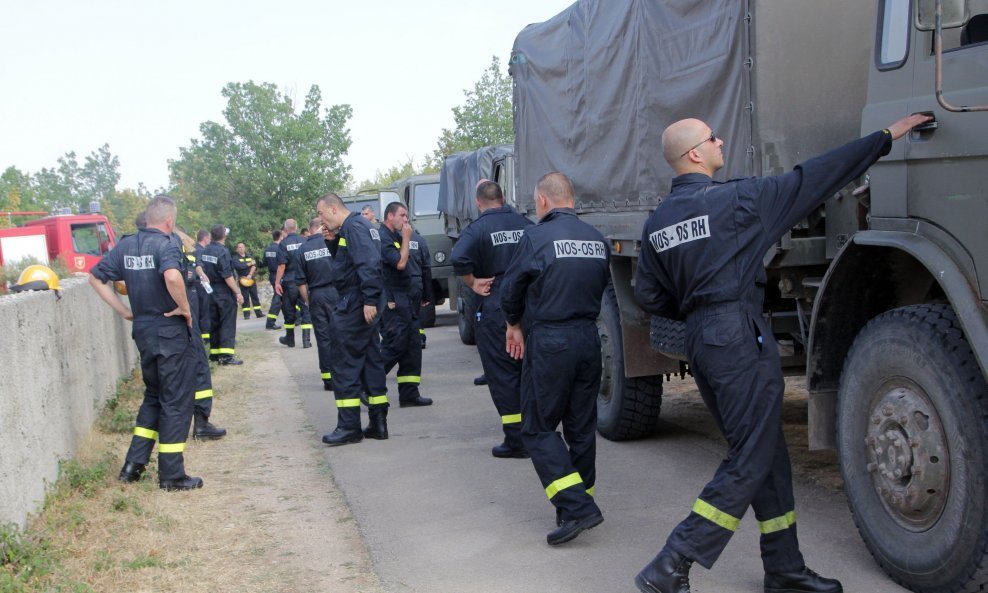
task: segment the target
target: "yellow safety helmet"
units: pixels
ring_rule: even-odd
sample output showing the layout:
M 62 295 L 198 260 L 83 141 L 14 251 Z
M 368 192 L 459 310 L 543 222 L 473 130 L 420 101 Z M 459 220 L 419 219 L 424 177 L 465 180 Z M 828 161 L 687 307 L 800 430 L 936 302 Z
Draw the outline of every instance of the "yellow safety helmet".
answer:
M 126 296 L 128 293 L 126 284 L 123 280 L 114 281 L 114 288 L 118 294 Z
M 255 284 L 255 280 L 251 278 L 245 277 L 241 277 L 239 280 L 240 284 L 245 287 L 250 287 L 254 285 Z
M 52 269 L 46 266 L 37 264 L 26 267 L 19 277 L 16 285 L 11 288 L 12 292 L 17 292 L 37 290 L 53 290 L 58 291 L 60 288 L 57 276 Z

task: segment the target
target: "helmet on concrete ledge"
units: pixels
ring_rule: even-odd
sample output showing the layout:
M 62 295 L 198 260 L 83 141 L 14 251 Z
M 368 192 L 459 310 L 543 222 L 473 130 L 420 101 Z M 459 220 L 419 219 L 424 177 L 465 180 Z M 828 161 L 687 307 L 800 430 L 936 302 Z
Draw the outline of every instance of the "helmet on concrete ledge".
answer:
M 17 283 L 10 289 L 15 292 L 38 290 L 53 290 L 58 291 L 60 288 L 57 276 L 52 269 L 46 266 L 37 264 L 26 267 L 19 277 Z

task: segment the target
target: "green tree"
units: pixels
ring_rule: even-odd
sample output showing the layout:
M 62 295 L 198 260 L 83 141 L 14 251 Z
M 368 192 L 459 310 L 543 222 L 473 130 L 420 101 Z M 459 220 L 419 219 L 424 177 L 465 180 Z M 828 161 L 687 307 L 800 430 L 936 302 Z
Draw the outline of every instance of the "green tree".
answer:
M 134 233 L 136 229 L 135 220 L 138 214 L 144 211 L 151 195 L 141 183 L 137 190 L 127 189 L 116 191 L 102 200 L 102 212 L 110 222 L 118 236 Z
M 420 174 L 427 172 L 425 166 L 416 167 L 411 156 L 405 163 L 399 163 L 384 171 L 377 170 L 374 178 L 365 180 L 359 183 L 354 191 L 356 193 L 363 191 L 388 187 L 394 182 L 407 177 Z
M 486 146 L 505 143 L 513 143 L 514 137 L 512 115 L 512 83 L 510 77 L 502 71 L 499 57 L 493 56 L 492 61 L 472 90 L 464 90 L 465 102 L 461 105 L 453 108 L 455 128 L 451 130 L 444 128 L 437 142 L 438 146 L 427 163 L 429 170 L 438 170 L 446 156 L 460 151 L 473 150 Z
M 279 228 L 284 219 L 290 217 L 306 221 L 313 215 L 312 203 L 319 195 L 346 187 L 350 180 L 350 167 L 342 161 L 351 144 L 348 122 L 353 112 L 349 105 L 336 105 L 323 109 L 320 88 L 313 84 L 299 110 L 292 98 L 278 91 L 273 84 L 229 83 L 221 93 L 227 100 L 223 124 L 207 121 L 200 125 L 200 137 L 181 149 L 178 158 L 169 162 L 173 196 L 180 201 L 180 221 L 191 231 L 221 223 L 231 229 L 231 240 L 243 240 L 256 251 L 265 245 L 268 230 Z
M 0 176 L 0 211 L 32 211 L 43 210 L 44 206 L 37 204 L 30 174 L 21 171 L 11 165 Z M 5 216 L 0 218 L 0 228 L 15 225 L 23 220 L 16 218 L 9 218 Z

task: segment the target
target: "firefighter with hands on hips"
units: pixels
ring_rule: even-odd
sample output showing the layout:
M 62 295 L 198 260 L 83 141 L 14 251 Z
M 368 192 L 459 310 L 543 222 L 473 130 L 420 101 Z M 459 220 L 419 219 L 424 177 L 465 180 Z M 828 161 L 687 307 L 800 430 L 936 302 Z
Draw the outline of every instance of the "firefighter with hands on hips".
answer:
M 421 341 L 421 349 L 426 349 L 426 334 L 421 322 L 421 308 L 429 306 L 433 301 L 431 261 L 431 256 L 426 240 L 413 228 L 412 235 L 409 241 L 409 259 L 408 266 L 410 277 L 409 299 L 413 304 L 412 308 L 414 321 Z
M 593 497 L 595 482 L 595 458 L 596 402 L 601 379 L 601 350 L 596 324 L 604 291 L 610 285 L 609 246 L 601 234 L 576 216 L 573 187 L 568 177 L 555 171 L 540 178 L 535 190 L 535 203 L 539 224 L 525 229 L 505 275 L 501 294 L 502 310 L 507 324 L 506 349 L 513 358 L 523 360 L 521 387 L 522 440 L 550 501 L 556 508 L 556 528 L 547 535 L 549 545 L 559 545 L 600 524 L 604 519 Z M 555 429 L 562 423 L 563 437 Z M 496 380 L 494 374 L 488 374 L 488 380 Z
M 244 242 L 238 242 L 236 246 L 236 255 L 232 257 L 232 262 L 244 299 L 241 309 L 245 320 L 249 318 L 252 310 L 258 319 L 263 315 L 256 284 L 257 263 L 252 254 L 248 253 Z
M 234 276 L 230 253 L 224 245 L 229 230 L 222 225 L 215 225 L 210 229 L 211 243 L 204 249 L 200 258 L 202 269 L 208 278 L 212 288 L 210 313 L 212 324 L 210 331 L 210 358 L 216 360 L 223 365 L 242 365 L 243 361 L 235 357 L 236 323 L 236 306 L 243 304 L 243 297 Z
M 183 453 L 193 411 L 197 349 L 201 347 L 200 338 L 192 333 L 194 326 L 186 289 L 186 262 L 179 241 L 173 234 L 177 215 L 176 203 L 168 196 L 160 195 L 151 199 L 145 212 L 147 226 L 133 235 L 126 236 L 93 267 L 89 281 L 101 299 L 123 318 L 133 321 L 132 335 L 138 347 L 145 389 L 144 398 L 136 417 L 134 433 L 119 480 L 136 483 L 144 472 L 154 446 L 158 442 L 159 487 L 166 490 L 188 490 L 202 487 L 202 479 L 186 475 Z M 131 309 L 127 307 L 116 294 L 111 283 L 120 279 L 126 284 Z
M 411 262 L 412 256 L 410 246 L 413 230 L 408 221 L 408 211 L 406 206 L 398 201 L 387 204 L 379 231 L 380 235 L 383 284 L 387 302 L 381 321 L 381 349 L 386 374 L 397 364 L 397 379 L 400 407 L 432 405 L 432 399 L 421 396 L 419 390 L 422 368 L 422 347 L 418 323 L 418 311 L 421 301 L 421 295 L 413 301 L 411 297 Z
M 295 253 L 305 241 L 297 232 L 297 222 L 293 219 L 287 219 L 284 224 L 284 231 L 285 235 L 280 244 L 277 265 L 277 271 L 274 288 L 276 293 L 281 296 L 284 320 L 285 336 L 279 337 L 279 342 L 288 347 L 295 347 L 295 329 L 297 320 L 302 329 L 303 348 L 311 347 L 310 335 L 312 326 L 308 308 L 299 297 L 297 281 L 298 275 L 298 264 Z
M 274 230 L 272 233 L 272 242 L 265 248 L 263 257 L 268 273 L 268 278 L 273 290 L 271 304 L 267 316 L 265 329 L 272 330 L 277 330 L 282 328 L 276 324 L 278 316 L 282 309 L 282 298 L 278 291 L 274 290 L 276 281 L 278 262 L 278 256 L 280 249 L 280 243 L 282 239 L 282 230 Z
M 333 432 L 322 437 L 324 443 L 334 446 L 360 442 L 363 438 L 388 439 L 387 417 L 389 407 L 383 362 L 379 345 L 378 314 L 385 305 L 381 276 L 381 252 L 379 231 L 358 213 L 351 213 L 336 194 L 331 193 L 319 198 L 315 206 L 324 226 L 336 232 L 333 277 L 339 298 L 333 312 L 332 322 L 335 331 L 334 374 L 335 397 L 338 410 L 338 425 Z M 365 432 L 360 427 L 361 394 L 367 395 L 369 423 Z
M 197 291 L 198 307 L 198 324 L 201 332 L 201 337 L 207 344 L 210 339 L 210 331 L 212 323 L 211 316 L 210 296 L 212 287 L 209 284 L 209 280 L 202 268 L 201 256 L 205 248 L 210 243 L 210 232 L 203 230 L 198 230 L 196 238 L 196 243 L 194 247 L 194 255 L 196 259 L 195 271 L 200 281 L 202 290 Z
M 503 442 L 492 449 L 492 456 L 502 458 L 529 458 L 521 437 L 522 410 L 521 405 L 521 386 L 522 362 L 510 356 L 505 349 L 506 325 L 501 304 L 501 290 L 505 273 L 525 232 L 533 223 L 505 204 L 502 190 L 499 184 L 483 179 L 476 187 L 476 203 L 481 215 L 466 227 L 453 247 L 451 258 L 455 273 L 477 294 L 479 321 L 476 331 L 476 341 L 491 397 L 500 416 L 504 438 Z
M 790 229 L 891 150 L 892 142 L 930 118 L 915 114 L 897 121 L 891 126 L 806 161 L 785 175 L 714 182 L 711 176 L 724 165 L 723 143 L 705 122 L 695 119 L 681 120 L 667 127 L 662 136 L 663 155 L 675 172 L 670 195 L 661 202 L 644 227 L 635 283 L 635 299 L 650 314 L 686 321 L 686 356 L 702 397 L 728 443 L 728 454 L 698 497 L 689 515 L 673 530 L 659 554 L 635 577 L 636 586 L 645 593 L 688 593 L 688 573 L 693 561 L 711 569 L 751 506 L 760 529 L 765 593 L 802 592 L 837 593 L 843 590 L 838 580 L 822 577 L 806 567 L 798 546 L 790 461 L 780 421 L 785 386 L 776 341 L 762 310 L 767 279 L 762 256 Z
M 333 282 L 333 269 L 331 249 L 335 248 L 335 233 L 325 228 L 322 222 L 318 217 L 309 222 L 309 238 L 296 253 L 299 265 L 298 286 L 301 298 L 308 306 L 312 319 L 318 353 L 319 366 L 325 391 L 334 391 L 333 375 L 334 331 L 332 323 L 332 312 L 338 299 L 338 294 Z

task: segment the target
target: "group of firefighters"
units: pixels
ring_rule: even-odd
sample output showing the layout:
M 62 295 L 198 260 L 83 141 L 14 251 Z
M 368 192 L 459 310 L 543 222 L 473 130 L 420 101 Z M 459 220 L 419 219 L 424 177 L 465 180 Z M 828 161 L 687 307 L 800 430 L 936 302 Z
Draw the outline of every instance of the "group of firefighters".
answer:
M 723 142 L 702 120 L 684 119 L 669 126 L 662 135 L 662 153 L 675 174 L 672 190 L 645 222 L 634 285 L 636 301 L 646 312 L 686 322 L 686 355 L 701 394 L 730 448 L 724 461 L 655 559 L 635 577 L 635 585 L 644 593 L 688 593 L 690 565 L 713 566 L 750 506 L 760 527 L 765 593 L 811 592 L 840 593 L 842 585 L 807 568 L 798 547 L 790 465 L 780 419 L 784 384 L 775 339 L 761 312 L 766 278 L 761 256 L 781 235 L 891 150 L 892 142 L 928 118 L 917 114 L 805 162 L 786 175 L 716 182 L 711 178 L 724 165 Z M 502 422 L 504 441 L 491 451 L 495 457 L 530 458 L 556 512 L 556 528 L 547 535 L 549 545 L 559 545 L 604 522 L 594 497 L 596 400 L 601 378 L 600 342 L 595 325 L 605 291 L 610 290 L 610 249 L 606 238 L 576 215 L 573 185 L 563 173 L 551 172 L 539 180 L 534 192 L 537 225 L 511 209 L 496 182 L 480 181 L 475 192 L 480 215 L 462 233 L 451 254 L 455 271 L 481 299 L 477 343 L 491 395 Z M 276 271 L 274 285 L 285 319 L 284 346 L 295 346 L 296 305 L 306 304 L 310 319 L 301 318 L 305 343 L 310 323 L 315 330 L 324 387 L 335 392 L 338 426 L 321 440 L 334 446 L 388 438 L 386 372 L 398 364 L 399 404 L 417 406 L 433 403 L 418 393 L 421 370 L 418 306 L 430 300 L 426 243 L 411 230 L 405 205 L 389 203 L 379 229 L 360 213 L 351 212 L 335 193 L 318 198 L 308 240 L 302 240 L 292 219 L 264 254 Z M 144 229 L 123 239 L 92 271 L 91 284 L 119 315 L 132 320 L 147 389 L 121 480 L 139 479 L 158 440 L 160 486 L 169 490 L 201 487 L 202 480 L 185 474 L 182 454 L 193 410 L 200 421 L 199 393 L 206 388 L 197 371 L 208 366 L 189 299 L 198 272 L 242 302 L 239 288 L 226 274 L 224 227 L 211 229 L 212 242 L 190 264 L 175 233 L 176 205 L 165 195 L 150 201 Z M 132 310 L 121 302 L 107 282 L 126 281 Z M 234 355 L 222 332 L 209 353 L 218 357 Z M 361 429 L 360 405 L 368 405 L 369 426 Z

